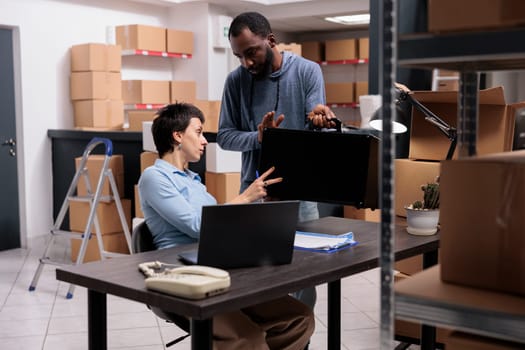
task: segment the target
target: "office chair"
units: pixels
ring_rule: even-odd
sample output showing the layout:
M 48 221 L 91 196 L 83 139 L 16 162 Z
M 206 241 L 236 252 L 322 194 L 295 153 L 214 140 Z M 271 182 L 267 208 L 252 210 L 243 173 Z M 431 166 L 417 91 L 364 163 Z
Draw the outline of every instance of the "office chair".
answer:
M 153 238 L 151 233 L 145 222 L 143 221 L 133 229 L 132 236 L 132 245 L 133 253 L 137 253 L 155 250 L 155 246 L 153 242 Z M 173 323 L 186 332 L 188 333 L 166 344 L 167 347 L 174 345 L 188 337 L 190 334 L 190 320 L 184 316 L 165 311 L 157 307 L 153 307 L 148 305 L 146 306 L 158 317 L 168 322 Z

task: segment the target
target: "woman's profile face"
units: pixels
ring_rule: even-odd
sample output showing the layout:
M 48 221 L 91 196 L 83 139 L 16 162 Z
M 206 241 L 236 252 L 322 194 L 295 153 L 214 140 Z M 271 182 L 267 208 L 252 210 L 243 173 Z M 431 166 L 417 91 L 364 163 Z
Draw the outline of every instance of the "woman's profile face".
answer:
M 182 150 L 185 154 L 188 162 L 198 162 L 204 153 L 205 148 L 208 143 L 203 133 L 203 126 L 199 118 L 195 117 L 190 119 L 190 122 L 188 126 L 184 131 L 181 138 Z

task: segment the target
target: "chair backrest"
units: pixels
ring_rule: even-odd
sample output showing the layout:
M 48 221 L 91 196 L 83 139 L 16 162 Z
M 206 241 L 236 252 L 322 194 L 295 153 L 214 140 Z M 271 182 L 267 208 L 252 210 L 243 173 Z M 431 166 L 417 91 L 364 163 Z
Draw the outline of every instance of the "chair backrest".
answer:
M 152 251 L 156 249 L 156 248 L 153 242 L 153 237 L 145 221 L 143 221 L 133 229 L 132 236 L 132 245 L 133 253 L 137 253 L 141 252 Z

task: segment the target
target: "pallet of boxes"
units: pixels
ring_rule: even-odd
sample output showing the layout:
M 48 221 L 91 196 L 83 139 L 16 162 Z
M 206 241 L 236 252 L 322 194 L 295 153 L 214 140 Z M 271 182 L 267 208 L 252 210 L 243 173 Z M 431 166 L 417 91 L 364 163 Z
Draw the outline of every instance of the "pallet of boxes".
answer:
M 87 43 L 76 45 L 71 47 L 70 97 L 73 103 L 74 117 L 74 127 L 85 130 L 122 130 L 124 122 L 124 109 L 121 88 L 121 49 L 119 45 L 110 45 L 98 43 Z
M 120 198 L 120 194 L 124 192 L 124 173 L 123 156 L 114 154 L 110 159 L 109 168 L 113 174 L 116 184 L 119 193 L 111 193 L 111 187 L 106 176 L 102 191 L 102 199 L 98 204 L 96 215 L 102 238 L 104 250 L 109 252 L 130 254 L 116 203 L 111 196 L 119 196 L 127 224 L 129 230 L 131 223 L 131 199 Z M 85 230 L 91 207 L 89 202 L 79 201 L 70 201 L 69 214 L 70 231 L 82 235 Z M 100 174 L 105 159 L 105 155 L 93 155 L 89 156 L 86 165 L 89 176 L 89 184 L 92 191 L 96 189 Z M 91 235 L 83 262 L 101 260 L 99 245 L 96 234 L 96 227 L 94 223 L 91 228 Z M 71 261 L 76 262 L 82 240 L 71 239 Z M 82 179 L 78 182 L 77 189 L 77 196 L 84 196 L 88 194 L 86 183 Z M 77 170 L 82 158 L 77 156 L 75 163 Z

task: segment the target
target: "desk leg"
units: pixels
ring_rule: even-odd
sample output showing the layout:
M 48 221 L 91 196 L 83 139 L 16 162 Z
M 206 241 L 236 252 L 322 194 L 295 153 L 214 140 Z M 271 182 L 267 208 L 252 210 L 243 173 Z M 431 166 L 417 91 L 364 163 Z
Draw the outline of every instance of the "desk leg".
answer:
M 341 337 L 341 281 L 339 280 L 328 283 L 328 350 L 336 350 L 340 349 Z
M 436 328 L 433 326 L 424 325 L 424 323 L 421 327 L 421 350 L 434 350 L 436 346 Z M 423 254 L 423 269 L 428 268 L 437 264 L 438 260 L 438 250 L 429 252 Z
M 88 290 L 88 346 L 89 350 L 107 350 L 107 306 L 106 299 L 107 297 L 105 293 L 100 293 L 92 290 Z
M 191 319 L 191 350 L 212 350 L 212 341 L 213 335 L 212 330 L 213 320 L 209 319 L 201 320 Z

